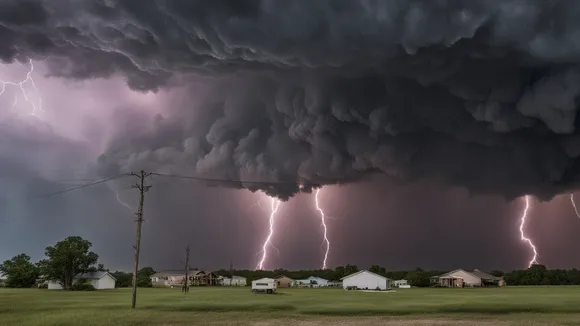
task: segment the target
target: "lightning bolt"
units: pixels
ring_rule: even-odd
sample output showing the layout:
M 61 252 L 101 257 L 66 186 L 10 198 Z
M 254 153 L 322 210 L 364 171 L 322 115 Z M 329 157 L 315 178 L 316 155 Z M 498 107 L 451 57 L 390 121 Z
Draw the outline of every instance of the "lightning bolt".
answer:
M 529 208 L 530 208 L 530 197 L 531 196 L 528 195 L 524 196 L 525 203 L 525 207 L 521 218 L 521 222 L 519 230 L 520 230 L 521 240 L 527 242 L 531 248 L 533 252 L 533 256 L 531 260 L 529 262 L 529 266 L 527 267 L 530 267 L 534 264 L 538 264 L 537 257 L 538 256 L 537 251 L 535 246 L 531 240 L 525 236 L 524 229 Z
M 38 105 L 31 101 L 28 93 L 25 88 L 25 84 L 30 83 L 33 88 L 38 92 L 38 88 L 37 88 L 33 78 L 32 79 L 32 74 L 34 70 L 34 65 L 32 60 L 30 58 L 29 63 L 30 67 L 25 79 L 20 81 L 7 81 L 0 78 L 0 96 L 3 95 L 6 90 L 7 86 L 17 87 L 21 90 L 22 95 L 26 102 L 30 103 L 32 110 L 30 114 L 37 117 L 37 112 L 40 111 L 45 112 L 42 108 L 42 99 L 40 96 L 38 99 Z M 18 101 L 15 96 L 12 106 L 15 107 Z
M 322 264 L 322 268 L 324 271 L 327 267 L 327 261 L 330 248 L 330 242 L 327 236 L 327 232 L 326 217 L 324 212 L 320 206 L 319 201 L 319 194 L 321 189 L 320 188 L 316 191 L 315 195 L 315 199 L 316 209 L 319 211 L 321 219 L 321 223 L 323 228 L 323 244 L 325 243 L 326 244 L 326 248 L 323 261 Z
M 580 214 L 577 208 L 574 198 L 574 194 L 571 193 L 570 195 L 570 199 L 576 215 L 579 219 L 580 218 Z
M 276 215 L 281 202 L 277 199 L 271 196 L 271 210 L 269 218 L 269 233 L 266 239 L 263 244 L 261 252 L 262 253 L 262 257 L 257 266 L 255 270 L 263 270 L 264 264 L 267 259 L 267 247 L 272 246 L 271 241 L 274 234 L 274 228 Z
M 121 205 L 127 208 L 132 211 L 133 211 L 133 208 L 129 205 L 123 201 L 121 200 L 120 195 L 118 190 L 114 190 L 109 184 L 107 184 L 110 190 L 114 193 L 115 193 L 117 202 Z

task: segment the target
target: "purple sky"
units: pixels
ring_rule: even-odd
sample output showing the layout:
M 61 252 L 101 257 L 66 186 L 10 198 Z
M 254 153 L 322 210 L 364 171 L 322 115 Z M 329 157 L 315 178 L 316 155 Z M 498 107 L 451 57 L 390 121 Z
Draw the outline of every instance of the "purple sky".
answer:
M 532 0 L 497 2 L 475 0 L 454 5 L 423 0 L 379 2 L 331 0 L 282 2 L 226 0 L 215 3 L 181 0 L 135 5 L 133 1 L 60 3 L 33 0 L 0 4 L 0 81 L 26 80 L 28 58 L 34 59 L 33 83 L 22 84 L 31 102 L 24 101 L 20 88 L 7 84 L 0 102 L 0 260 L 24 252 L 39 260 L 45 247 L 73 234 L 89 239 L 105 265 L 115 270 L 131 267 L 137 194 L 130 177 L 48 198 L 37 197 L 90 181 L 142 169 L 158 173 L 278 183 L 238 187 L 210 187 L 202 182 L 153 176 L 149 181 L 153 187 L 146 200 L 142 263 L 160 270 L 179 267 L 184 245 L 191 244 L 193 265 L 207 270 L 227 267 L 231 258 L 237 268 L 254 268 L 268 228 L 268 213 L 253 205 L 259 200 L 268 209 L 267 193 L 288 200 L 280 206 L 276 235 L 266 268 L 319 268 L 323 252 L 320 222 L 311 194 L 299 192 L 297 184 L 325 185 L 320 200 L 329 218 L 330 267 L 348 263 L 366 267 L 377 263 L 391 270 L 420 267 L 435 269 L 471 268 L 508 270 L 527 267 L 531 252 L 518 233 L 524 193 L 534 196 L 525 231 L 538 247 L 539 261 L 551 268 L 580 267 L 578 254 L 580 222 L 571 205 L 568 194 L 577 190 L 580 178 L 580 122 L 576 117 L 580 92 L 580 49 L 574 41 L 580 30 L 580 2 L 561 2 L 552 6 Z M 117 201 L 117 196 L 133 210 Z

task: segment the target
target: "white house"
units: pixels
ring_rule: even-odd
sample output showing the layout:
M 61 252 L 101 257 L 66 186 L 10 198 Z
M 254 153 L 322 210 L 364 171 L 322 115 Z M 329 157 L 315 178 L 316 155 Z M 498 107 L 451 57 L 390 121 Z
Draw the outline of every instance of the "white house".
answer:
M 364 290 L 387 290 L 390 284 L 389 279 L 380 275 L 371 272 L 366 270 L 363 270 L 341 278 L 345 290 L 355 289 Z
M 91 285 L 97 290 L 110 289 L 114 289 L 115 287 L 116 280 L 109 272 L 103 271 L 93 272 L 82 274 L 78 274 L 74 277 L 73 282 L 74 283 L 80 279 L 84 279 L 89 280 Z M 53 290 L 59 290 L 63 289 L 61 285 L 56 281 L 48 281 L 48 289 Z
M 325 279 L 318 277 L 312 276 L 306 279 L 294 281 L 294 286 L 301 287 L 326 287 L 329 285 L 329 281 Z
M 504 285 L 502 278 L 494 276 L 476 269 L 472 271 L 467 271 L 462 269 L 458 269 L 447 273 L 433 278 L 436 283 L 443 287 L 465 287 L 500 286 Z
M 402 288 L 410 288 L 410 286 L 407 281 L 407 280 L 402 279 L 400 280 L 396 280 L 392 282 L 393 287 Z
M 226 286 L 246 286 L 247 284 L 247 280 L 245 277 L 233 275 L 232 278 L 221 276 L 218 279 L 221 285 Z

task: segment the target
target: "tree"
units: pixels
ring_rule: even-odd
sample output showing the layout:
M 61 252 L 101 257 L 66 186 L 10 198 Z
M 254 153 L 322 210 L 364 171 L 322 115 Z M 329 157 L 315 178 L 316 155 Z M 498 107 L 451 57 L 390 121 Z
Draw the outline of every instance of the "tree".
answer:
M 385 268 L 378 265 L 372 265 L 369 270 L 370 272 L 383 276 L 387 276 L 387 272 Z
M 137 285 L 140 287 L 152 287 L 151 277 L 155 272 L 155 270 L 151 267 L 144 267 L 139 270 L 137 276 Z
M 111 273 L 116 279 L 115 287 L 120 288 L 131 287 L 132 283 L 132 273 L 128 273 L 120 271 L 116 271 L 112 273 Z
M 96 253 L 89 251 L 92 243 L 78 236 L 71 236 L 59 242 L 54 246 L 50 246 L 45 249 L 45 254 L 47 258 L 39 262 L 42 273 L 47 279 L 58 281 L 65 290 L 71 290 L 75 275 L 81 273 L 85 273 L 93 269 L 98 260 L 98 256 Z
M 21 288 L 28 288 L 34 286 L 39 275 L 38 268 L 30 260 L 31 258 L 27 255 L 23 253 L 3 262 L 0 266 L 0 271 L 6 278 L 5 285 L 6 287 Z

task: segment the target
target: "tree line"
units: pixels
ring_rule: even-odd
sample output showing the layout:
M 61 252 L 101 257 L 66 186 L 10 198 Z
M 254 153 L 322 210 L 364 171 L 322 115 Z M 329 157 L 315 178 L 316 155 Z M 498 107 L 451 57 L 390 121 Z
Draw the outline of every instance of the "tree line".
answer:
M 547 266 L 536 264 L 525 270 L 515 270 L 507 273 L 498 270 L 490 271 L 489 274 L 498 277 L 502 277 L 507 285 L 580 285 L 580 270 L 574 269 L 554 269 L 550 270 L 545 267 Z M 236 270 L 231 272 L 224 269 L 214 272 L 218 275 L 227 276 L 231 274 L 242 276 L 247 278 L 248 282 L 265 277 L 272 278 L 280 275 L 284 275 L 293 279 L 305 279 L 311 276 L 320 277 L 332 281 L 338 281 L 344 277 L 360 270 L 358 266 L 354 265 L 346 265 L 344 266 L 339 266 L 334 269 L 318 270 L 304 270 L 292 271 L 281 269 L 271 271 L 253 270 Z M 426 270 L 421 268 L 417 268 L 407 271 L 389 271 L 384 267 L 377 265 L 372 265 L 368 270 L 372 272 L 386 277 L 393 280 L 406 279 L 411 286 L 422 287 L 427 287 L 431 286 L 431 277 L 444 274 L 450 271 Z
M 27 254 L 23 253 L 3 262 L 0 266 L 0 273 L 4 279 L 0 281 L 0 286 L 15 288 L 46 287 L 49 281 L 57 282 L 66 290 L 90 290 L 94 289 L 87 279 L 75 279 L 76 275 L 100 271 L 110 271 L 98 262 L 99 256 L 90 250 L 92 243 L 78 236 L 70 236 L 52 246 L 45 247 L 45 258 L 35 263 L 31 259 Z M 138 286 L 151 286 L 150 275 L 156 272 L 151 268 L 146 266 L 138 272 Z M 120 272 L 110 273 L 117 279 L 116 286 L 126 285 L 128 274 L 129 286 L 132 282 L 132 274 Z
M 0 286 L 16 288 L 28 288 L 38 286 L 46 286 L 46 281 L 56 281 L 66 290 L 84 290 L 91 289 L 91 285 L 81 280 L 75 280 L 75 275 L 99 271 L 107 271 L 116 278 L 116 287 L 131 287 L 133 274 L 120 271 L 111 272 L 98 262 L 99 256 L 90 250 L 92 243 L 78 236 L 70 236 L 52 246 L 45 247 L 45 258 L 35 263 L 31 261 L 31 257 L 23 253 L 3 262 L 0 266 L 0 273 L 5 279 L 0 281 Z M 516 270 L 506 273 L 496 270 L 489 273 L 504 279 L 507 285 L 580 285 L 580 270 L 574 269 L 547 269 L 545 265 L 536 264 L 525 270 Z M 223 269 L 213 272 L 218 275 L 228 276 L 232 274 L 245 277 L 250 282 L 264 277 L 273 278 L 280 275 L 284 275 L 293 279 L 304 279 L 313 276 L 335 281 L 360 270 L 358 266 L 349 264 L 332 269 L 318 270 L 301 270 L 293 271 L 282 269 L 268 271 L 264 270 L 229 270 Z M 431 285 L 430 278 L 446 273 L 446 271 L 426 270 L 419 268 L 408 271 L 389 271 L 384 267 L 377 265 L 373 265 L 367 270 L 394 280 L 406 279 L 410 285 L 418 287 L 427 287 Z M 152 267 L 142 267 L 137 274 L 137 287 L 152 287 L 150 276 L 156 272 Z

